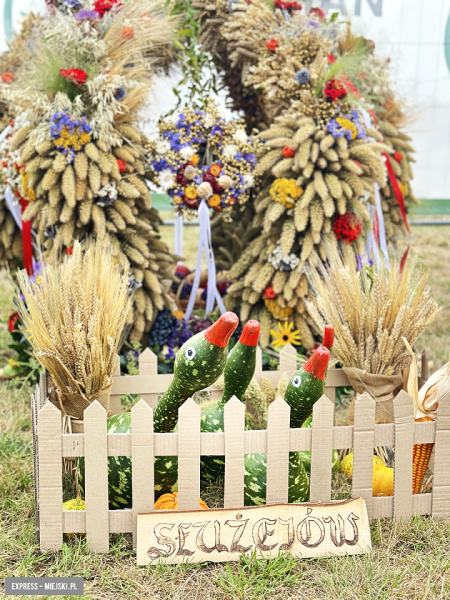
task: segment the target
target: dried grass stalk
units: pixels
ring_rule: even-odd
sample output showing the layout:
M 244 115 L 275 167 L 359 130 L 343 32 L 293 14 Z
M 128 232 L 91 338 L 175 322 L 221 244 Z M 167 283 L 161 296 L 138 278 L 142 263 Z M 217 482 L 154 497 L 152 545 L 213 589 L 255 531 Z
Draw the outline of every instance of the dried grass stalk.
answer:
M 317 255 L 313 258 L 307 274 L 316 299 L 305 302 L 308 312 L 318 327 L 323 327 L 324 321 L 333 325 L 335 330 L 334 353 L 343 366 L 362 369 L 371 374 L 394 375 L 410 364 L 411 358 L 402 340 L 403 336 L 412 347 L 420 335 L 440 314 L 441 309 L 431 297 L 426 285 L 429 267 L 417 254 L 410 252 L 401 274 L 397 260 L 391 260 L 390 272 L 383 265 L 357 270 L 356 258 L 350 253 L 340 254 L 334 246 L 325 243 L 329 266 L 325 266 Z
M 117 350 L 127 314 L 130 309 L 130 298 L 127 287 L 127 280 L 110 251 L 98 242 L 83 251 L 81 243 L 75 242 L 72 256 L 67 256 L 62 264 L 55 266 L 44 266 L 40 282 L 32 283 L 24 270 L 18 273 L 18 280 L 24 299 L 20 301 L 20 312 L 35 356 L 48 371 L 61 393 L 76 393 L 89 396 L 110 386 L 115 367 Z

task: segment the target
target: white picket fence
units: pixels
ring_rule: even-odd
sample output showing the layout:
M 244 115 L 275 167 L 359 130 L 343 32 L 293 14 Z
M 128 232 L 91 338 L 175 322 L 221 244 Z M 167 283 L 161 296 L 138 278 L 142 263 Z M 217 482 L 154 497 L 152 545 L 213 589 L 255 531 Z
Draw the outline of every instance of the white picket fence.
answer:
M 178 470 L 179 508 L 183 510 L 197 509 L 200 495 L 200 455 L 225 455 L 224 507 L 230 508 L 242 507 L 244 498 L 244 455 L 248 453 L 267 453 L 267 504 L 288 503 L 288 463 L 289 451 L 312 450 L 310 502 L 329 502 L 331 498 L 332 468 L 332 449 L 354 448 L 353 497 L 365 498 L 370 520 L 384 517 L 406 521 L 416 514 L 446 518 L 450 516 L 450 397 L 444 398 L 440 405 L 437 420 L 429 423 L 414 423 L 412 399 L 403 390 L 394 400 L 395 423 L 375 426 L 375 401 L 366 393 L 356 402 L 354 426 L 334 427 L 334 403 L 325 395 L 314 405 L 312 429 L 289 429 L 290 408 L 280 397 L 270 405 L 267 431 L 245 431 L 245 406 L 234 397 L 225 406 L 225 431 L 221 433 L 200 433 L 200 407 L 191 399 L 185 402 L 179 410 L 178 433 L 153 433 L 153 409 L 145 400 L 141 399 L 131 410 L 132 434 L 107 434 L 107 411 L 96 401 L 84 412 L 84 434 L 61 434 L 61 412 L 46 399 L 44 380 L 33 396 L 33 422 L 35 429 L 36 511 L 41 550 L 56 550 L 62 547 L 64 533 L 85 533 L 91 551 L 109 551 L 109 533 L 133 533 L 134 547 L 136 543 L 137 513 L 153 512 L 154 494 L 153 460 L 155 456 L 178 456 Z M 107 461 L 109 456 L 132 456 L 133 509 L 109 511 Z M 63 492 L 61 463 L 63 457 L 85 457 L 85 511 L 64 512 L 62 508 Z M 412 495 L 412 456 L 414 444 L 435 442 L 433 493 Z M 372 497 L 373 449 L 379 446 L 395 446 L 394 481 L 394 497 Z M 121 376 L 121 386 L 129 378 Z

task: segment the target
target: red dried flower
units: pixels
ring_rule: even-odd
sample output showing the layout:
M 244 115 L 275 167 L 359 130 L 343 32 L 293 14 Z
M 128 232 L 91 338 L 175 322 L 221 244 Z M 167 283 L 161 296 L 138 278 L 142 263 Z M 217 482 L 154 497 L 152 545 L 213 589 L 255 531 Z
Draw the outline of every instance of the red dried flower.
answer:
M 18 312 L 14 312 L 14 313 L 10 315 L 8 322 L 8 329 L 11 333 L 12 332 L 16 331 L 16 327 L 15 327 L 20 318 L 20 316 Z
M 327 55 L 327 62 L 331 64 L 334 64 L 336 61 L 332 54 L 328 54 L 330 55 Z
M 399 152 L 395 152 L 393 155 L 394 160 L 396 160 L 399 164 L 402 161 L 403 157 L 403 155 Z
M 324 89 L 324 93 L 327 98 L 333 101 L 337 99 L 344 98 L 348 95 L 348 93 L 344 86 L 337 80 L 332 77 L 326 84 Z
M 295 151 L 289 146 L 285 146 L 282 151 L 283 154 L 285 158 L 291 158 L 295 156 Z
M 287 10 L 301 10 L 303 6 L 299 4 L 295 1 L 294 1 L 275 0 L 274 4 L 274 8 L 282 9 Z
M 209 172 L 204 172 L 202 177 L 203 181 L 209 182 L 211 185 L 214 193 L 217 194 L 221 194 L 223 191 L 222 187 L 218 184 L 216 178 Z
M 274 52 L 279 46 L 278 42 L 277 41 L 274 37 L 271 37 L 270 39 L 265 42 L 266 49 L 267 48 L 272 52 Z
M 93 6 L 93 10 L 99 13 L 101 19 L 105 13 L 112 9 L 114 6 L 121 7 L 122 3 L 117 0 L 96 0 Z
M 3 74 L 2 72 L 1 78 L 3 83 L 10 84 L 13 82 L 14 78 L 13 74 L 9 72 L 4 72 Z
M 363 224 L 362 219 L 352 212 L 347 212 L 343 215 L 340 215 L 335 218 L 333 225 L 333 229 L 338 240 L 343 239 L 345 243 L 351 243 L 357 239 L 361 233 Z
M 120 173 L 124 173 L 126 171 L 127 167 L 125 161 L 121 159 L 116 159 L 119 170 Z
M 264 298 L 269 299 L 274 299 L 276 298 L 276 294 L 273 288 L 273 286 L 270 286 L 266 288 L 264 292 Z
M 60 73 L 63 78 L 68 81 L 78 86 L 79 87 L 83 85 L 86 81 L 87 77 L 87 73 L 83 70 L 75 68 L 67 69 L 60 69 Z
M 69 247 L 67 248 L 66 249 L 66 254 L 68 255 L 72 255 L 73 253 L 73 247 Z
M 311 8 L 308 14 L 312 16 L 316 16 L 320 19 L 325 19 L 326 17 L 326 15 L 323 9 L 319 8 Z

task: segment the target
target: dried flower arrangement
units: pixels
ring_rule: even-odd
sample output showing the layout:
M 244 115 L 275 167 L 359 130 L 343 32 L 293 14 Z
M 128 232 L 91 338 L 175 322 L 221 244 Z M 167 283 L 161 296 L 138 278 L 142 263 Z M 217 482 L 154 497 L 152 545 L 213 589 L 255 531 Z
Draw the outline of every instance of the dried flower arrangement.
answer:
M 217 212 L 223 212 L 226 219 L 235 205 L 243 205 L 249 198 L 250 190 L 256 182 L 253 174 L 256 162 L 255 154 L 260 146 L 246 134 L 244 123 L 241 119 L 225 119 L 213 101 L 207 101 L 204 109 L 185 109 L 176 115 L 176 119 L 162 119 L 159 124 L 159 138 L 147 145 L 151 165 L 155 172 L 154 183 L 165 189 L 171 197 L 178 212 L 189 218 L 199 207 L 201 200 L 205 200 L 208 206 Z
M 371 136 L 378 140 L 382 140 L 393 152 L 384 156 L 388 166 L 388 179 L 386 184 L 381 190 L 381 200 L 387 240 L 395 241 L 399 231 L 407 232 L 406 215 L 403 206 L 419 203 L 412 191 L 411 182 L 413 175 L 411 164 L 415 161 L 412 155 L 414 149 L 410 144 L 411 138 L 402 130 L 411 123 L 412 113 L 399 98 L 393 87 L 390 70 L 390 59 L 380 57 L 375 51 L 375 46 L 372 41 L 353 36 L 348 26 L 346 32 L 339 39 L 338 53 L 350 52 L 354 47 L 362 43 L 370 44 L 372 50 L 364 58 L 357 73 L 349 73 L 348 77 L 355 93 L 362 96 L 371 107 L 370 114 L 372 121 Z
M 320 15 L 300 15 L 297 8 L 272 11 L 265 3 L 256 1 L 250 4 L 234 3 L 232 12 L 222 28 L 224 38 L 235 43 L 229 57 L 236 63 L 241 59 L 242 36 L 251 30 L 244 48 L 252 47 L 257 63 L 249 67 L 244 78 L 246 85 L 260 91 L 268 114 L 273 117 L 272 123 L 256 137 L 261 143 L 255 173 L 262 177 L 262 185 L 253 205 L 255 213 L 253 225 L 262 229 L 260 236 L 252 239 L 226 277 L 238 281 L 229 288 L 228 310 L 236 310 L 240 303 L 242 319 L 252 318 L 261 321 L 261 342 L 263 347 L 269 343 L 269 333 L 275 321 L 281 319 L 293 321 L 305 347 L 314 347 L 314 324 L 305 310 L 303 299 L 308 294 L 308 284 L 303 272 L 314 246 L 326 259 L 322 239 L 327 236 L 340 236 L 344 243 L 354 243 L 357 253 L 363 254 L 362 236 L 371 226 L 367 204 L 375 203 L 374 183 L 385 186 L 386 174 L 381 152 L 391 152 L 387 147 L 368 138 L 358 106 L 339 79 L 343 69 L 349 72 L 356 70 L 367 50 L 363 46 L 333 62 L 330 58 L 336 24 L 323 20 Z M 265 292 L 269 287 L 275 292 L 275 297 L 268 298 Z
M 392 400 L 403 384 L 402 370 L 410 365 L 411 357 L 404 343 L 403 338 L 412 346 L 421 334 L 440 314 L 441 309 L 431 296 L 426 284 L 429 268 L 416 254 L 410 252 L 401 271 L 398 262 L 392 261 L 389 272 L 383 263 L 359 267 L 353 253 L 348 250 L 341 254 L 336 246 L 330 244 L 326 247 L 329 266 L 325 266 L 316 253 L 307 274 L 316 300 L 305 301 L 306 308 L 318 328 L 323 328 L 327 322 L 334 326 L 335 340 L 333 349 L 337 358 L 341 363 L 354 389 L 359 393 L 366 391 L 377 398 L 377 421 L 389 422 L 393 415 Z M 352 419 L 352 404 L 346 419 Z
M 39 282 L 33 282 L 24 271 L 18 271 L 18 280 L 24 300 L 19 299 L 19 310 L 35 356 L 51 376 L 56 387 L 58 407 L 69 416 L 82 419 L 84 409 L 95 399 L 99 400 L 105 407 L 109 407 L 109 396 L 112 377 L 116 364 L 116 354 L 126 318 L 131 306 L 127 277 L 108 247 L 99 240 L 84 252 L 80 243 L 75 241 L 72 255 L 66 256 L 63 262 L 53 266 L 43 265 Z
M 7 162 L 3 160 L 0 170 L 0 267 L 16 268 L 22 261 L 22 239 L 20 227 L 18 226 L 8 205 L 5 201 L 5 181 L 9 175 L 14 179 L 19 175 L 17 171 L 10 174 L 6 174 Z M 22 22 L 20 34 L 15 36 L 8 46 L 9 50 L 0 55 L 0 80 L 2 84 L 9 85 L 13 83 L 20 68 L 23 59 L 26 53 L 26 44 L 33 28 L 42 18 L 30 12 Z M 0 133 L 7 135 L 6 129 L 13 119 L 15 114 L 13 106 L 7 101 L 0 99 Z M 20 199 L 14 196 L 10 200 L 20 215 Z
M 160 220 L 152 205 L 145 177 L 145 138 L 135 124 L 140 110 L 146 106 L 153 69 L 167 62 L 167 52 L 171 53 L 173 33 L 172 20 L 164 14 L 158 2 L 148 0 L 144 2 L 111 3 L 97 2 L 91 11 L 76 3 L 62 12 L 55 9 L 34 29 L 21 70 L 13 84 L 2 89 L 2 97 L 16 105 L 18 113 L 13 134 L 5 146 L 7 168 L 18 168 L 20 175 L 17 182 L 8 181 L 28 204 L 22 220 L 33 220 L 33 227 L 37 232 L 37 242 L 44 247 L 44 257 L 47 262 L 57 262 L 63 250 L 70 251 L 75 241 L 91 234 L 109 245 L 123 269 L 129 272 L 130 281 L 136 290 L 133 312 L 129 314 L 130 340 L 139 340 L 149 330 L 158 310 L 170 302 L 166 290 L 167 270 L 173 262 L 167 248 L 159 239 L 157 228 Z

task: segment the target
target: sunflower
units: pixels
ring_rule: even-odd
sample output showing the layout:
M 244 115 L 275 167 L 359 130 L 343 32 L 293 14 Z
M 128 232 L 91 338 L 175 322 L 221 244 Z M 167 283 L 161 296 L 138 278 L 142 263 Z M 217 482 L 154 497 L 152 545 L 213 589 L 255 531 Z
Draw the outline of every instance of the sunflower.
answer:
M 300 335 L 298 330 L 292 331 L 293 323 L 288 323 L 284 322 L 284 324 L 278 323 L 278 327 L 279 331 L 274 330 L 270 330 L 270 333 L 274 339 L 273 344 L 274 348 L 279 348 L 283 347 L 287 344 L 300 345 Z

